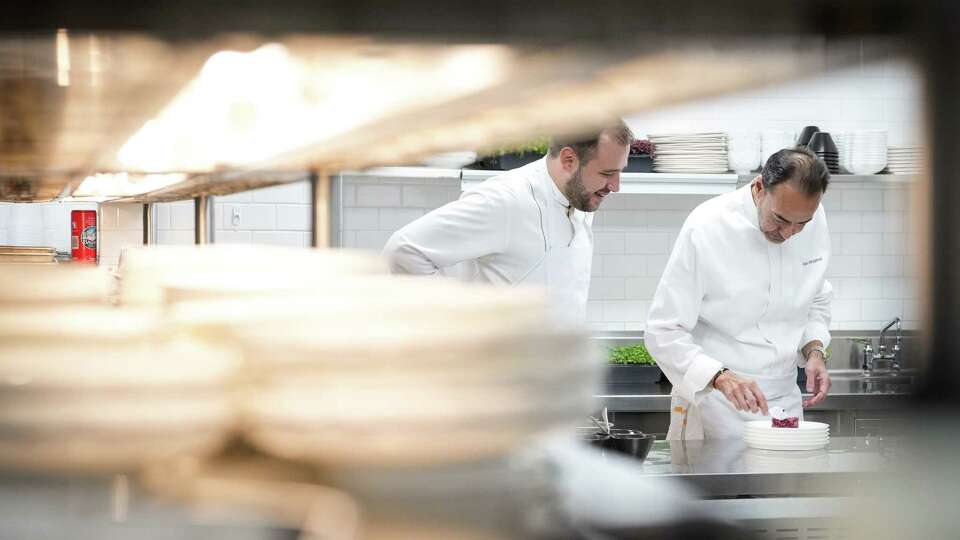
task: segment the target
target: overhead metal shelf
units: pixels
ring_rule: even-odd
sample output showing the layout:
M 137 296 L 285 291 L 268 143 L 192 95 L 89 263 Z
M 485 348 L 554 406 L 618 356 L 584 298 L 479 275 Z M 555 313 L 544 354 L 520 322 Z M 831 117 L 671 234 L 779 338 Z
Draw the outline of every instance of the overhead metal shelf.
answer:
M 514 44 L 509 41 L 484 45 L 399 41 L 357 36 L 278 36 L 234 35 L 197 42 L 105 34 L 50 34 L 29 38 L 0 35 L 0 79 L 5 85 L 4 99 L 16 105 L 0 114 L 0 132 L 21 135 L 0 137 L 0 200 L 41 200 L 73 193 L 88 174 L 120 172 L 135 174 L 180 172 L 186 179 L 148 193 L 117 193 L 130 202 L 166 201 L 232 193 L 285 181 L 244 176 L 233 178 L 219 171 L 316 171 L 321 174 L 416 162 L 431 154 L 460 149 L 485 150 L 546 134 L 572 134 L 595 129 L 610 119 L 688 99 L 787 80 L 860 61 L 859 42 L 830 44 L 812 37 L 761 39 L 664 37 L 655 42 L 628 38 L 600 46 Z M 57 43 L 69 43 L 66 56 Z

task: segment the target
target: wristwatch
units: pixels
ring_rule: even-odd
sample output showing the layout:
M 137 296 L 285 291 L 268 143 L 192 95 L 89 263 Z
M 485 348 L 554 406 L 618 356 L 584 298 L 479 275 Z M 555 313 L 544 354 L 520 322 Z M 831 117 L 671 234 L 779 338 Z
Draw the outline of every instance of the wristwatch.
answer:
M 710 386 L 716 389 L 715 384 L 715 383 L 718 377 L 724 373 L 724 372 L 729 371 L 729 368 L 723 367 L 717 372 L 711 380 L 710 382 Z
M 825 349 L 821 346 L 814 346 L 809 350 L 806 356 L 806 359 L 809 359 L 810 354 L 814 352 L 814 351 L 818 351 L 822 354 L 824 362 L 826 363 L 827 359 L 827 353 Z

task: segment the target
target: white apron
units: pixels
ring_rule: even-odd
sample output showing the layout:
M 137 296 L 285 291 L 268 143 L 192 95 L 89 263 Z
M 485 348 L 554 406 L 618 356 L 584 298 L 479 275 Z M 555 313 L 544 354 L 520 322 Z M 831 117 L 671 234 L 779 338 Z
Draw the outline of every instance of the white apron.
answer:
M 745 422 L 756 420 L 771 420 L 760 412 L 738 411 L 722 392 L 712 388 L 697 406 L 675 394 L 671 397 L 671 420 L 667 440 L 683 440 L 729 438 L 742 438 Z M 796 373 L 783 377 L 766 377 L 758 375 L 734 372 L 737 375 L 755 380 L 767 399 L 768 407 L 781 406 L 789 416 L 803 419 L 802 396 L 796 381 Z
M 538 195 L 533 183 L 528 180 L 531 193 L 541 212 L 541 228 L 544 238 L 544 255 L 515 284 L 529 282 L 528 278 L 542 268 L 543 284 L 546 288 L 551 308 L 558 324 L 583 324 L 585 321 L 593 252 L 592 231 L 586 226 L 579 227 L 570 222 L 575 229 L 572 240 L 568 246 L 553 246 L 551 237 L 553 213 L 548 211 L 548 201 Z

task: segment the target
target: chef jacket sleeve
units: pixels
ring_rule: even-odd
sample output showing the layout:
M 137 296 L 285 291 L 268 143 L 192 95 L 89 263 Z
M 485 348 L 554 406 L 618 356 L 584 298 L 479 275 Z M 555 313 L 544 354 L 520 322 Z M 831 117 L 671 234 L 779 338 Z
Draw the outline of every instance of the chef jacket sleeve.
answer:
M 808 311 L 807 320 L 800 346 L 800 350 L 807 344 L 815 340 L 822 342 L 824 348 L 829 346 L 831 339 L 829 328 L 831 317 L 831 304 L 833 296 L 833 289 L 828 280 L 824 279 L 819 292 L 815 297 Z M 801 368 L 806 366 L 806 360 L 802 354 L 798 354 L 798 364 Z
M 648 317 L 645 333 L 645 342 L 648 349 L 681 397 L 697 404 L 712 389 L 708 386 L 714 376 L 722 367 L 722 363 L 706 354 L 700 346 L 694 343 L 691 333 L 698 321 L 704 292 L 703 277 L 697 266 L 696 229 L 684 227 L 675 245 L 655 294 Z
M 444 269 L 464 261 L 502 252 L 506 249 L 509 239 L 510 221 L 516 199 L 511 192 L 501 189 L 476 189 L 463 194 L 460 199 L 434 210 L 397 231 L 390 237 L 383 251 L 388 260 L 392 274 L 436 275 Z

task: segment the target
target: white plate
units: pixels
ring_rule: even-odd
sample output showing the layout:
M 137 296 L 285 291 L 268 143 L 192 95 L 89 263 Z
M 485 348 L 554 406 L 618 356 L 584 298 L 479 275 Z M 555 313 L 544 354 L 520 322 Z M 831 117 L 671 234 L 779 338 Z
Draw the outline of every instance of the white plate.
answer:
M 745 439 L 747 446 L 754 448 L 771 450 L 792 451 L 813 450 L 825 447 L 829 444 L 828 440 L 815 443 L 775 443 L 760 441 L 754 441 L 750 439 Z
M 796 441 L 807 441 L 828 439 L 829 435 L 825 433 L 813 434 L 806 435 L 796 434 L 792 436 L 775 436 L 752 433 L 745 433 L 744 436 L 749 438 L 783 442 Z

